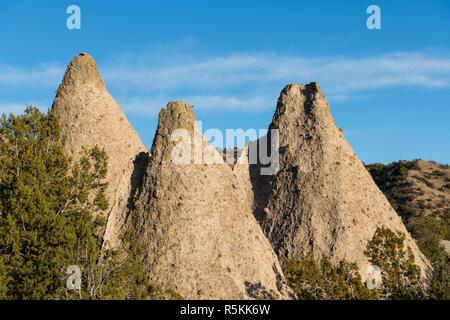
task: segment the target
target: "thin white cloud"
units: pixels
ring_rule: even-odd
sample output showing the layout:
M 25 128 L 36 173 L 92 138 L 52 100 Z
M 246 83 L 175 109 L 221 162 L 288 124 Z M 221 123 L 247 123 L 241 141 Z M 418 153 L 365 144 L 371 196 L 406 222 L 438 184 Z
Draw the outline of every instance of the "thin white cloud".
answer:
M 12 104 L 4 103 L 0 103 L 0 115 L 4 113 L 8 115 L 8 114 L 12 113 L 13 114 L 19 114 L 23 112 L 25 110 L 26 106 L 25 104 L 11 103 Z
M 330 93 L 380 88 L 393 85 L 402 86 L 423 86 L 429 88 L 442 88 L 450 85 L 450 58 L 442 58 L 414 53 L 397 53 L 373 57 L 353 58 L 331 57 L 310 58 L 294 56 L 270 55 L 235 55 L 205 59 L 198 61 L 188 59 L 181 63 L 179 59 L 168 56 L 165 61 L 158 58 L 158 64 L 154 64 L 150 58 L 146 63 L 117 65 L 113 67 L 104 69 L 104 78 L 112 84 L 117 84 L 150 90 L 176 90 L 181 88 L 188 89 L 219 90 L 249 84 L 262 86 L 268 83 L 281 81 L 288 82 L 297 82 L 318 81 L 322 86 L 326 86 Z
M 0 103 L 0 115 L 4 113 L 8 115 L 11 113 L 16 115 L 19 114 L 23 113 L 27 106 L 32 106 L 36 107 L 42 111 L 40 112 L 45 112 L 49 109 L 48 104 L 49 103 L 39 102 L 33 102 L 31 103 L 27 102 L 25 103 Z
M 120 98 L 116 100 L 125 113 L 127 113 L 144 116 L 148 116 L 152 117 L 158 114 L 161 109 L 167 104 L 168 100 L 163 98 L 157 97 L 145 97 L 141 97 L 127 98 Z
M 318 57 L 311 57 L 261 53 L 257 54 L 236 54 L 218 57 L 196 57 L 190 54 L 176 55 L 165 52 L 161 54 L 138 55 L 128 54 L 125 59 L 101 63 L 99 67 L 108 88 L 126 111 L 153 116 L 170 100 L 182 99 L 200 109 L 217 109 L 251 111 L 264 111 L 273 108 L 280 90 L 286 83 L 307 83 L 316 80 L 331 101 L 343 101 L 367 94 L 378 89 L 397 87 L 435 89 L 450 88 L 450 57 L 445 55 L 414 53 L 398 53 L 361 57 L 342 57 L 338 56 Z M 0 64 L 0 84 L 6 87 L 42 87 L 56 89 L 64 74 L 64 66 L 56 64 L 46 64 L 31 69 Z

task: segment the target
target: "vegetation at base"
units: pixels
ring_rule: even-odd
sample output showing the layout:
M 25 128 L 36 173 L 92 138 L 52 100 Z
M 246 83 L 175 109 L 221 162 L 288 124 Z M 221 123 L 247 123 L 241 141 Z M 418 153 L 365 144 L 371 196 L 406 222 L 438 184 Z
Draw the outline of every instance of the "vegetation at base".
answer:
M 280 300 L 280 295 L 272 289 L 268 290 L 270 291 L 265 292 L 262 294 L 257 295 L 253 298 L 256 300 Z
M 3 115 L 0 119 L 0 299 L 183 299 L 180 295 L 172 289 L 150 283 L 143 264 L 144 250 L 133 229 L 127 230 L 121 237 L 122 245 L 118 248 L 110 248 L 102 239 L 105 227 L 104 211 L 109 207 L 106 192 L 107 155 L 97 147 L 83 150 L 77 162 L 66 157 L 64 153 L 65 140 L 56 117 L 52 113 L 42 114 L 35 108 L 29 106 L 21 116 Z M 449 211 L 441 211 L 427 215 L 422 215 L 427 203 L 413 200 L 420 194 L 406 179 L 408 170 L 417 169 L 417 162 L 400 161 L 386 166 L 378 164 L 366 166 L 377 184 L 403 219 L 408 230 L 416 240 L 421 250 L 433 264 L 433 272 L 430 276 L 427 289 L 420 282 L 419 273 L 410 249 L 404 247 L 404 235 L 384 228 L 377 229 L 372 240 L 367 245 L 366 254 L 371 262 L 381 268 L 383 280 L 381 290 L 370 290 L 362 282 L 356 264 L 342 261 L 335 266 L 325 257 L 317 263 L 311 253 L 297 260 L 293 259 L 286 263 L 286 276 L 298 299 L 417 299 L 421 298 L 440 299 L 449 299 L 450 267 L 449 256 L 439 243 L 440 238 L 450 240 Z M 66 290 L 67 268 L 74 264 L 81 268 L 81 290 Z M 427 178 L 417 177 L 429 187 L 435 187 Z M 431 171 L 432 176 L 443 177 L 442 171 Z M 448 190 L 449 178 L 445 178 L 446 184 L 441 190 Z
M 64 155 L 64 141 L 57 118 L 50 112 L 42 115 L 37 108 L 28 107 L 21 116 L 3 115 L 0 119 L 0 299 L 141 299 L 154 297 L 154 285 L 150 284 L 143 265 L 143 249 L 133 230 L 126 231 L 121 238 L 122 244 L 119 249 L 111 249 L 102 240 L 105 224 L 104 211 L 109 207 L 105 193 L 106 189 L 107 155 L 97 147 L 83 150 L 79 161 L 74 162 Z M 81 270 L 81 290 L 66 290 L 67 268 L 76 264 Z M 170 298 L 181 298 L 172 290 L 167 290 Z
M 379 298 L 376 290 L 367 288 L 362 281 L 356 264 L 342 261 L 338 265 L 334 266 L 325 256 L 317 263 L 314 258 L 311 252 L 299 259 L 291 259 L 286 262 L 285 273 L 288 284 L 293 290 L 298 300 L 348 300 L 359 299 L 370 300 Z
M 446 300 L 450 300 L 450 255 L 448 254 L 440 243 L 440 239 L 448 239 L 450 230 L 448 224 L 443 224 L 440 219 L 433 216 L 426 216 L 424 217 L 415 217 L 411 219 L 408 228 L 412 235 L 416 240 L 417 244 L 422 252 L 429 260 L 432 263 L 433 269 L 429 282 L 430 288 L 429 296 L 431 299 Z

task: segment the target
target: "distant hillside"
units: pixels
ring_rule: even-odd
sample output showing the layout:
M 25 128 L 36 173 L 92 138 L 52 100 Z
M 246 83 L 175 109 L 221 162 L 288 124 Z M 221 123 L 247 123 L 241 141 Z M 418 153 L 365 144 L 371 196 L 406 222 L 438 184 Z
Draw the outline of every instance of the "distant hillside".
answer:
M 366 165 L 375 182 L 402 218 L 408 230 L 417 242 L 422 252 L 433 262 L 435 270 L 441 273 L 439 277 L 447 284 L 447 290 L 449 289 L 450 265 L 450 176 L 450 165 L 441 164 L 431 161 L 418 160 L 411 161 L 400 161 L 385 165 L 379 163 Z
M 407 222 L 410 218 L 420 216 L 427 216 L 431 215 L 448 221 L 450 210 L 450 166 L 421 160 L 415 160 L 413 161 L 400 161 L 385 165 L 377 163 L 366 166 L 378 186 L 383 192 L 401 217 Z

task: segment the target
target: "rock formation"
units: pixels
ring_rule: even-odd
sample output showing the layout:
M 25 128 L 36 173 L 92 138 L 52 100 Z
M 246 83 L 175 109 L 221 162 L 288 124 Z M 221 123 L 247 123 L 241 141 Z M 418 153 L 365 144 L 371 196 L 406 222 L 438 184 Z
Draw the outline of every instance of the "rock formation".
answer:
M 176 290 L 183 296 L 190 299 L 240 299 L 277 296 L 288 298 L 281 269 L 276 256 L 254 217 L 250 206 L 239 187 L 230 167 L 226 165 L 217 151 L 204 139 L 195 122 L 192 106 L 181 101 L 171 102 L 160 112 L 158 127 L 150 154 L 148 167 L 140 192 L 136 196 L 132 219 L 140 237 L 147 245 L 147 263 L 151 280 Z M 182 163 L 174 160 L 174 156 L 188 159 Z
M 413 251 L 418 264 L 424 273 L 429 265 L 406 230 L 401 220 L 377 186 L 336 125 L 320 88 L 316 83 L 305 85 L 288 85 L 281 93 L 270 129 L 277 129 L 279 134 L 279 162 L 274 175 L 261 175 L 262 164 L 249 162 L 249 148 L 266 144 L 270 135 L 250 144 L 243 150 L 236 165 L 227 165 L 220 154 L 205 139 L 196 124 L 192 106 L 181 101 L 171 102 L 160 111 L 158 128 L 149 153 L 117 104 L 108 92 L 92 57 L 82 52 L 69 64 L 51 109 L 60 120 L 63 134 L 67 136 L 66 153 L 76 160 L 83 146 L 104 148 L 109 158 L 107 179 L 109 183 L 107 194 L 110 202 L 104 239 L 114 246 L 119 244 L 118 236 L 125 225 L 132 223 L 145 246 L 147 270 L 151 281 L 176 290 L 187 299 L 244 299 L 260 297 L 291 298 L 291 292 L 286 286 L 281 267 L 286 258 L 300 256 L 311 250 L 316 257 L 327 256 L 333 263 L 343 259 L 358 263 L 363 279 L 368 262 L 363 252 L 378 226 L 384 226 L 407 233 L 406 242 Z
M 450 213 L 450 166 L 430 161 L 417 159 L 412 161 L 403 160 L 386 165 L 378 163 L 366 165 L 367 170 L 371 173 L 372 177 L 379 188 L 386 196 L 389 201 L 394 204 L 394 208 L 404 221 L 410 222 L 415 219 L 426 216 L 433 216 L 444 221 L 449 219 L 445 217 Z
M 398 230 L 406 234 L 406 244 L 410 246 L 423 273 L 429 268 L 429 264 L 407 231 L 403 223 L 386 198 L 375 184 L 371 177 L 346 140 L 341 130 L 337 128 L 330 112 L 329 106 L 317 84 L 313 83 L 307 85 L 288 85 L 282 90 L 272 122 L 269 129 L 279 129 L 279 163 L 278 172 L 271 176 L 260 176 L 260 164 L 247 164 L 249 145 L 245 148 L 234 172 L 249 201 L 253 203 L 255 216 L 279 257 L 281 264 L 286 258 L 302 256 L 311 250 L 317 258 L 325 256 L 336 262 L 343 259 L 357 263 L 364 279 L 368 262 L 363 252 L 367 243 L 372 237 L 378 226 L 385 226 L 394 230 Z M 268 142 L 261 138 L 260 144 Z
M 127 120 L 121 109 L 108 92 L 102 79 L 92 56 L 82 53 L 71 61 L 66 71 L 62 82 L 58 89 L 52 106 L 52 110 L 60 120 L 63 134 L 67 136 L 66 145 L 66 153 L 76 161 L 83 146 L 91 148 L 97 145 L 105 150 L 108 156 L 108 171 L 107 176 L 108 186 L 107 195 L 109 199 L 110 207 L 107 212 L 107 222 L 104 239 L 117 246 L 119 230 L 124 223 L 126 217 L 128 201 L 133 189 L 138 182 L 139 175 L 138 171 L 139 163 L 134 163 L 136 159 L 143 159 L 148 151 L 141 141 L 139 137 Z

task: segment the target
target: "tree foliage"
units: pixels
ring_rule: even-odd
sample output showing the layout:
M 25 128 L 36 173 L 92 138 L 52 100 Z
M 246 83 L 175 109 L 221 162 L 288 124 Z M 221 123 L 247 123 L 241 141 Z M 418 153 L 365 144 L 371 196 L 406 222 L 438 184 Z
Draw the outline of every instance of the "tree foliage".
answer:
M 44 115 L 36 108 L 28 107 L 21 116 L 3 115 L 0 120 L 0 299 L 139 299 L 151 297 L 155 287 L 150 285 L 143 264 L 143 249 L 131 228 L 121 236 L 122 244 L 119 249 L 110 248 L 102 239 L 105 224 L 104 211 L 109 207 L 106 195 L 107 154 L 97 147 L 83 150 L 79 161 L 74 162 L 64 155 L 64 141 L 57 118 L 50 112 Z M 67 278 L 66 270 L 71 264 L 81 268 L 82 282 L 80 290 L 67 290 L 66 284 Z
M 409 230 L 414 238 L 415 238 L 420 249 L 432 264 L 433 268 L 429 281 L 429 298 L 433 299 L 444 300 L 450 299 L 450 256 L 440 242 L 440 239 L 448 239 L 450 231 L 449 224 L 447 223 L 443 223 L 441 218 L 430 215 L 428 216 L 415 217 L 410 219 Z

